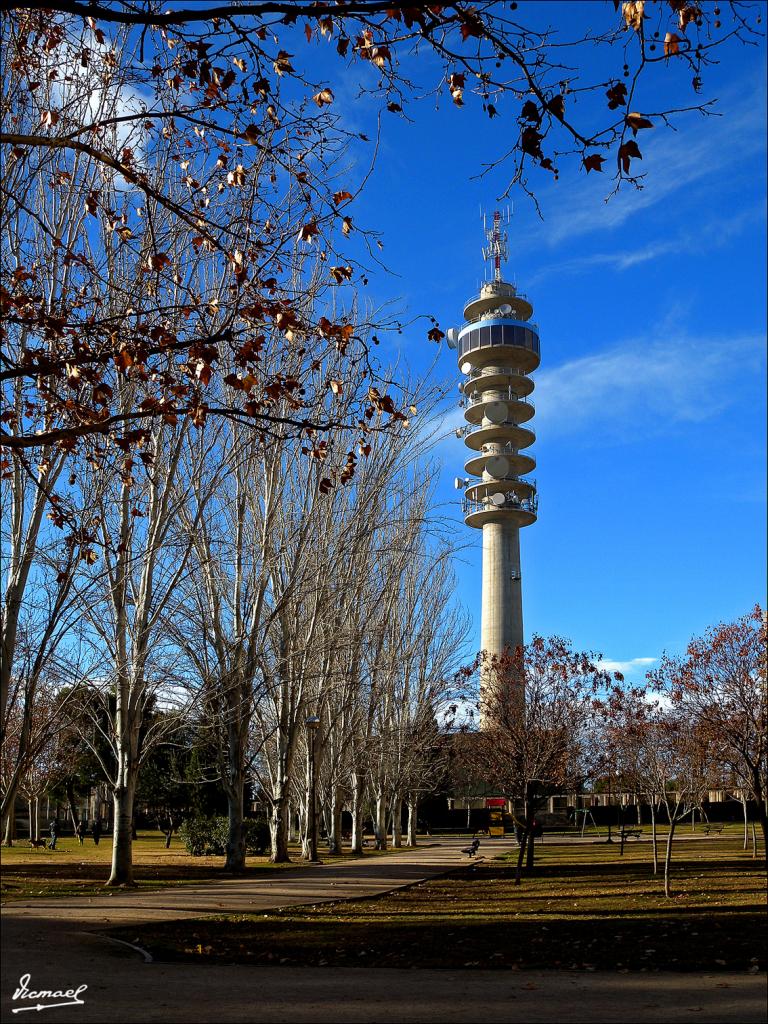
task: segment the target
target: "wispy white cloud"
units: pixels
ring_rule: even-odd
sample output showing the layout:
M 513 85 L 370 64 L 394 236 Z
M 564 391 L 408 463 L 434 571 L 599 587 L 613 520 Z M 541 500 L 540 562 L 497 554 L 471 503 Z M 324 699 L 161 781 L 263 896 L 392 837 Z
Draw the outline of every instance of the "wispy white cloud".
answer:
M 727 218 L 716 218 L 699 225 L 695 231 L 686 231 L 635 247 L 589 254 L 554 263 L 549 263 L 528 277 L 525 284 L 529 288 L 533 288 L 544 280 L 570 273 L 587 272 L 599 267 L 607 267 L 619 272 L 669 256 L 695 253 L 700 254 L 710 252 L 726 244 L 743 232 L 747 225 L 764 222 L 767 203 L 763 202 L 741 210 L 737 215 Z
M 556 368 L 538 371 L 536 389 L 537 423 L 545 428 L 548 438 L 558 433 L 577 433 L 586 430 L 617 440 L 655 434 L 678 422 L 702 422 L 718 414 L 738 400 L 739 389 L 732 385 L 737 376 L 753 372 L 763 360 L 763 339 L 759 334 L 694 339 L 667 327 L 656 337 L 630 340 L 591 355 L 569 361 Z
M 639 673 L 645 673 L 658 659 L 655 657 L 637 657 L 627 660 L 620 660 L 602 659 L 596 663 L 598 668 L 604 671 L 611 672 L 618 672 L 625 676 L 635 676 Z
M 544 207 L 550 211 L 537 235 L 537 244 L 560 245 L 579 236 L 619 228 L 630 218 L 665 201 L 680 201 L 704 178 L 722 174 L 738 165 L 755 169 L 755 156 L 765 151 L 765 106 L 764 89 L 760 86 L 751 94 L 738 97 L 725 97 L 721 105 L 723 116 L 704 117 L 693 113 L 681 116 L 679 131 L 671 132 L 660 126 L 644 133 L 639 140 L 644 160 L 632 167 L 639 173 L 647 172 L 647 180 L 640 191 L 627 187 L 602 204 L 596 203 L 596 191 L 607 187 L 609 183 L 596 175 L 585 177 L 569 191 L 567 200 L 556 204 L 554 193 L 545 197 Z

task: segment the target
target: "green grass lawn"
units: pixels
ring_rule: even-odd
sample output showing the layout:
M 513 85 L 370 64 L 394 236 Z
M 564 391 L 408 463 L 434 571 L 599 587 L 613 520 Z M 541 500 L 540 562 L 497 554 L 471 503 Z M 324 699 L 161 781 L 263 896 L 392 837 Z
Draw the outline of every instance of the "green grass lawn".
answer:
M 110 869 L 112 849 L 111 836 L 103 837 L 98 848 L 88 836 L 81 847 L 75 837 L 60 838 L 54 851 L 31 849 L 26 841 L 19 839 L 14 847 L 0 849 L 0 890 L 3 900 L 79 895 L 111 896 L 115 890 L 104 888 Z M 192 857 L 188 854 L 181 841 L 174 837 L 170 849 L 165 849 L 165 836 L 157 832 L 140 833 L 133 845 L 135 889 L 120 892 L 140 892 L 164 887 L 220 880 L 232 876 L 223 871 L 223 856 Z M 249 857 L 243 877 L 259 877 L 286 869 L 307 867 L 298 846 L 289 848 L 292 861 L 288 864 L 272 864 L 267 857 Z M 320 850 L 323 864 L 350 859 L 350 855 L 332 857 Z M 384 855 L 385 851 L 376 851 L 366 848 L 363 857 Z
M 675 843 L 672 899 L 664 898 L 661 877 L 652 876 L 648 844 L 631 844 L 620 858 L 617 845 L 538 845 L 536 874 L 515 887 L 513 856 L 461 868 L 451 876 L 427 882 L 379 898 L 295 908 L 257 916 L 211 917 L 192 922 L 155 924 L 121 931 L 121 936 L 149 948 L 158 959 L 302 965 L 469 968 L 551 968 L 583 970 L 652 971 L 668 970 L 753 971 L 764 968 L 765 864 L 743 851 L 740 838 L 734 833 L 725 837 L 684 837 Z

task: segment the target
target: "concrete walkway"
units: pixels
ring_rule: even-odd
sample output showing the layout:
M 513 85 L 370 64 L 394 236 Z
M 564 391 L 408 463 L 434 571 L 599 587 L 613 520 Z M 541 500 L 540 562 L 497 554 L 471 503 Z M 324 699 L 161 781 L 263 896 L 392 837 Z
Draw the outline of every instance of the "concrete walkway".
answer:
M 474 1022 L 489 1016 L 500 1022 L 667 1022 L 690 1019 L 748 1024 L 765 1018 L 764 978 L 743 975 L 637 974 L 631 975 L 546 972 L 290 968 L 145 963 L 139 953 L 98 933 L 111 926 L 196 917 L 209 913 L 252 913 L 272 908 L 373 895 L 445 873 L 461 864 L 464 841 L 446 839 L 435 845 L 388 856 L 281 873 L 273 878 L 245 881 L 235 879 L 130 896 L 81 897 L 7 903 L 3 908 L 2 1021 L 22 1021 L 40 1003 L 46 1004 L 46 1020 L 133 1022 L 324 1022 Z M 29 973 L 28 989 L 66 990 L 85 985 L 84 1005 L 51 1007 L 56 998 L 12 1000 L 20 978 Z M 484 842 L 482 852 L 503 852 L 514 845 L 508 841 Z

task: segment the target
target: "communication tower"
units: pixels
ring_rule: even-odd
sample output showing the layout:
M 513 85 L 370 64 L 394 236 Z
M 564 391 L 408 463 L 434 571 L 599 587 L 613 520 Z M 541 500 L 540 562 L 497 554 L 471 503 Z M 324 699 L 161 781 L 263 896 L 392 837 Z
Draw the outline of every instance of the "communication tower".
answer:
M 528 477 L 536 463 L 530 450 L 536 438 L 531 423 L 535 411 L 531 396 L 535 386 L 530 374 L 540 365 L 539 326 L 532 322 L 533 304 L 516 287 L 502 280 L 501 265 L 508 257 L 508 240 L 505 228 L 510 215 L 495 211 L 491 227 L 486 232 L 487 243 L 482 256 L 492 267 L 492 276 L 464 307 L 464 326 L 447 331 L 448 345 L 457 350 L 466 425 L 457 431 L 470 451 L 464 468 L 468 478 L 456 478 L 456 487 L 464 490 L 463 509 L 466 525 L 483 530 L 481 649 L 489 656 L 512 654 L 523 645 L 522 585 L 520 553 L 520 529 L 537 521 L 537 493 L 535 481 Z

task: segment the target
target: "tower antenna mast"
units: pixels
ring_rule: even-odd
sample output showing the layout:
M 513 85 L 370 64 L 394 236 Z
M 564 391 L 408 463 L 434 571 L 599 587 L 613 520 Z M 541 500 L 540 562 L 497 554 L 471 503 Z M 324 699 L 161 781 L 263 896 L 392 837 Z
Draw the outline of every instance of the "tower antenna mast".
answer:
M 498 209 L 493 212 L 493 226 L 484 232 L 488 243 L 482 250 L 484 260 L 493 261 L 494 273 L 493 279 L 498 282 L 502 281 L 501 274 L 501 263 L 509 258 L 508 233 L 502 229 L 502 225 L 510 222 L 510 213 L 508 208 L 503 215 Z M 486 224 L 484 216 L 484 229 Z

